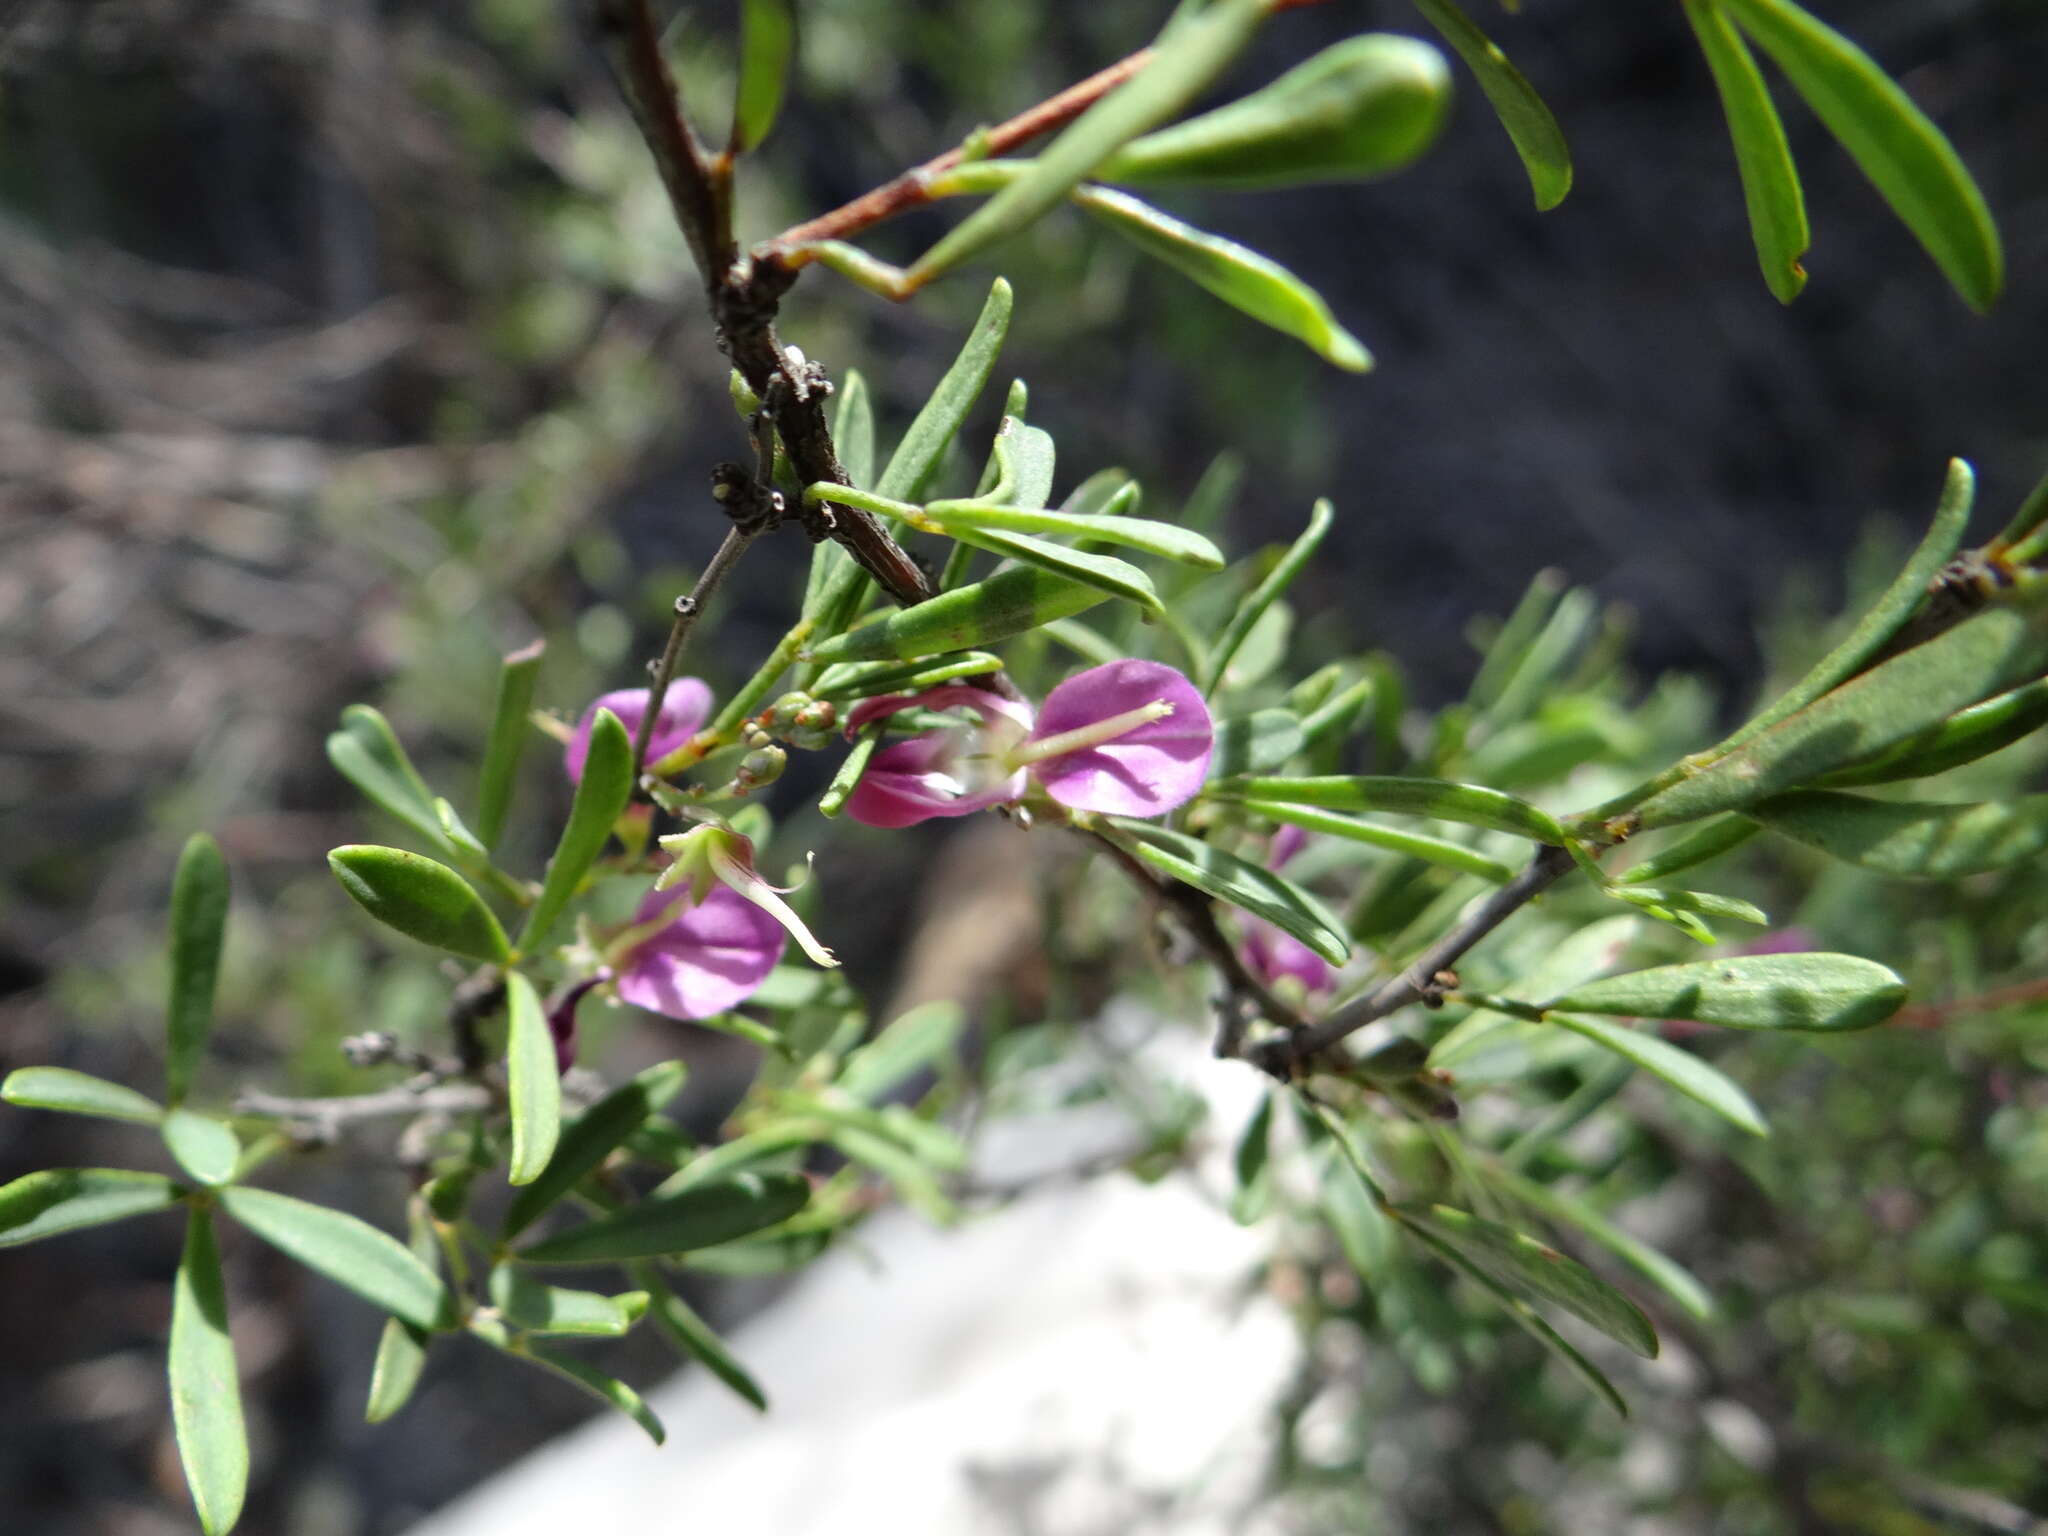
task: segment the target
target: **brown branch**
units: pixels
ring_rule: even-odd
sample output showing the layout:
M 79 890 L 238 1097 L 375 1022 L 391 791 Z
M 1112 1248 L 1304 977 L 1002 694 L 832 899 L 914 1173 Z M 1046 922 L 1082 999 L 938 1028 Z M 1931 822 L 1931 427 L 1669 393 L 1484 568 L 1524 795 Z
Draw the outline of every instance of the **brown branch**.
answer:
M 1927 1029 L 1939 1028 L 1958 1015 L 1995 1011 L 2005 1008 L 2048 999 L 2048 978 L 2039 978 L 2002 987 L 1976 996 L 1935 1003 L 1918 1004 L 1901 1009 L 1889 1022 L 1896 1027 Z
M 1423 1001 L 1440 992 L 1439 974 L 1455 965 L 1474 945 L 1577 865 L 1566 848 L 1543 846 L 1516 879 L 1496 890 L 1481 906 L 1423 952 L 1409 967 L 1301 1032 L 1254 1047 L 1250 1058 L 1262 1069 L 1283 1080 L 1294 1076 L 1306 1062 L 1352 1033 L 1412 1003 Z

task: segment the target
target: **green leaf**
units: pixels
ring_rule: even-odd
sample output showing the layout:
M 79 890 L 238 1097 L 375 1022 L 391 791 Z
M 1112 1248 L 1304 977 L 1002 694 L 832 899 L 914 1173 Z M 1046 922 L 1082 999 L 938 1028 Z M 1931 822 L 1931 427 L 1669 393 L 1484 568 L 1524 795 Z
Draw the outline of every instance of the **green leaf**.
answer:
M 1856 677 L 1693 775 L 1645 799 L 1634 814 L 1641 829 L 1678 823 L 1747 805 L 1807 784 L 1832 770 L 1869 758 L 1936 725 L 1957 710 L 1980 701 L 2038 670 L 2048 659 L 2048 609 L 2000 605 L 1990 609 Z
M 698 1185 L 666 1197 L 646 1199 L 521 1250 L 518 1259 L 535 1264 L 610 1263 L 663 1256 L 716 1245 L 781 1222 L 804 1206 L 809 1196 L 809 1183 L 799 1175 L 783 1173 L 746 1173 Z
M 1884 1021 L 1903 1004 L 1908 990 L 1896 974 L 1875 962 L 1838 953 L 1806 953 L 1740 956 L 1660 967 L 1589 982 L 1543 1004 L 1545 1009 L 1659 1019 L 1681 1019 L 1742 1029 L 1837 1031 L 1865 1028 Z
M 826 1128 L 826 1140 L 850 1159 L 882 1175 L 907 1205 L 935 1224 L 946 1225 L 958 1219 L 958 1210 L 946 1196 L 933 1169 L 896 1142 L 853 1125 L 835 1122 Z
M 237 1185 L 220 1191 L 220 1205 L 230 1216 L 276 1248 L 402 1320 L 428 1330 L 452 1326 L 453 1302 L 441 1279 L 400 1242 L 350 1214 L 270 1191 Z
M 632 738 L 617 717 L 608 709 L 597 710 L 583 774 L 572 803 L 570 815 L 548 865 L 541 895 L 530 911 L 517 943 L 521 953 L 532 953 L 566 907 L 611 836 L 614 825 L 627 806 L 633 786 Z
M 1689 1271 L 1616 1225 L 1582 1200 L 1508 1170 L 1490 1170 L 1488 1175 L 1507 1192 L 1552 1221 L 1573 1227 L 1607 1249 L 1663 1290 L 1681 1308 L 1700 1321 L 1711 1321 L 1716 1313 L 1712 1297 Z
M 876 430 L 873 399 L 864 377 L 858 370 L 849 368 L 839 378 L 830 403 L 832 436 L 840 462 L 850 484 L 863 489 L 873 488 L 875 480 Z
M 949 529 L 955 540 L 1005 556 L 1076 583 L 1096 587 L 1108 595 L 1128 600 L 1149 614 L 1158 614 L 1164 609 L 1150 578 L 1143 570 L 1118 558 L 1088 553 L 1029 536 L 976 527 Z M 923 603 L 916 611 L 931 606 Z
M 446 854 L 452 854 L 433 807 L 434 796 L 409 759 L 388 722 L 375 708 L 355 703 L 342 710 L 342 729 L 326 738 L 326 751 L 331 763 L 373 803 L 414 830 L 429 845 Z
M 735 155 L 753 149 L 765 139 L 781 108 L 794 51 L 794 24 L 787 0 L 743 0 L 739 78 L 736 87 L 730 149 Z
M 1025 397 L 1025 385 L 1021 379 L 1012 383 L 1013 410 L 1004 416 L 992 445 L 991 460 L 996 476 L 984 499 L 998 506 L 1009 505 L 1025 511 L 1043 510 L 1049 502 L 1056 469 L 1056 446 L 1049 432 L 1026 423 L 1021 414 Z
M 471 886 L 458 873 L 431 859 L 403 850 L 373 845 L 347 845 L 329 852 L 329 866 L 347 894 L 373 917 L 406 936 L 461 956 L 503 963 L 511 954 L 498 921 Z
M 1056 619 L 1069 617 L 1105 600 L 1110 594 L 1101 586 L 1078 581 L 1035 566 L 1020 566 L 999 570 L 985 580 L 961 587 L 820 644 L 809 655 L 814 662 L 833 662 L 915 658 L 997 643 Z
M 828 818 L 837 817 L 859 782 L 870 760 L 882 741 L 881 726 L 877 722 L 862 730 L 818 800 L 819 813 Z
M 0 1085 L 0 1100 L 18 1106 L 149 1124 L 156 1124 L 165 1113 L 161 1105 L 132 1089 L 79 1071 L 53 1067 L 23 1067 L 11 1072 Z
M 660 1420 L 633 1388 L 575 1358 L 522 1340 L 512 1346 L 499 1345 L 517 1357 L 531 1361 L 583 1390 L 595 1398 L 629 1417 L 658 1445 L 664 1443 L 667 1434 Z
M 1332 45 L 1249 96 L 1132 141 L 1097 170 L 1101 180 L 1139 184 L 1184 184 L 1251 189 L 1373 178 L 1403 169 L 1433 144 L 1447 116 L 1451 95 L 1449 75 L 1440 52 L 1419 40 L 1390 34 L 1365 34 Z
M 646 1314 L 651 1294 L 643 1289 L 615 1295 L 546 1285 L 515 1265 L 499 1265 L 491 1271 L 488 1288 L 492 1301 L 508 1321 L 521 1330 L 533 1333 L 601 1337 L 622 1337 Z
M 508 1019 L 507 1053 L 508 1097 L 513 1140 L 507 1178 L 512 1185 L 530 1185 L 547 1167 L 555 1151 L 560 1131 L 561 1095 L 554 1043 L 543 1006 L 529 978 L 514 970 L 505 976 Z
M 1505 864 L 1462 845 L 1423 834 L 1393 829 L 1376 823 L 1276 800 L 1246 799 L 1241 808 L 1250 813 L 1309 831 L 1376 846 L 1436 865 L 1480 876 L 1496 884 L 1506 884 L 1514 878 L 1515 871 Z
M 816 698 L 857 699 L 900 693 L 917 693 L 964 677 L 985 676 L 1003 670 L 1002 658 L 990 652 L 969 651 L 935 661 L 887 662 L 831 667 L 821 674 L 808 691 Z
M 1209 659 L 1205 691 L 1212 696 L 1224 680 L 1231 661 L 1261 618 L 1286 591 L 1315 554 L 1334 521 L 1334 507 L 1327 499 L 1320 499 L 1313 505 L 1307 526 L 1254 589 L 1237 605 Z
M 249 1452 L 242 1412 L 237 1368 L 228 1325 L 224 1285 L 210 1212 L 197 1206 L 189 1212 L 186 1241 L 174 1283 L 168 1353 L 168 1370 L 172 1415 L 180 1458 L 202 1530 L 209 1536 L 220 1536 L 234 1527 L 242 1512 L 249 1472 Z
M 394 1317 L 386 1318 L 375 1357 L 365 1414 L 366 1423 L 381 1423 L 395 1415 L 409 1400 L 418 1385 L 425 1363 L 428 1336 L 421 1330 Z
M 1736 23 L 1769 55 L 1929 253 L 1965 301 L 1981 312 L 1992 306 L 2004 283 L 2004 258 L 1997 229 L 1981 193 L 1946 138 L 1901 89 L 1858 46 L 1789 0 L 1723 0 Z
M 1284 766 L 1305 744 L 1301 721 L 1290 709 L 1270 708 L 1216 721 L 1210 772 L 1214 777 L 1265 772 Z
M 1210 570 L 1221 569 L 1225 562 L 1221 552 L 1209 538 L 1174 524 L 1121 516 L 1028 509 L 977 499 L 929 503 L 924 514 L 949 535 L 962 528 L 984 528 L 1085 539 L 1133 548 L 1145 553 Z
M 769 1404 L 761 1388 L 699 1315 L 683 1301 L 652 1261 L 637 1261 L 628 1267 L 634 1281 L 652 1293 L 651 1314 L 658 1328 L 681 1355 L 698 1362 L 759 1411 L 765 1412 Z
M 1529 1303 L 1448 1242 L 1411 1223 L 1404 1223 L 1404 1228 L 1446 1262 L 1491 1295 L 1507 1315 L 1548 1350 L 1623 1419 L 1628 1416 L 1626 1403 L 1604 1374 L 1542 1318 Z
M 1091 517 L 1106 515 L 1128 515 L 1136 510 L 1142 499 L 1141 488 L 1123 468 L 1109 467 L 1095 472 L 1073 489 L 1059 510 L 1070 516 Z
M 1757 834 L 1758 827 L 1740 816 L 1729 815 L 1707 823 L 1656 854 L 1631 867 L 1616 878 L 1619 884 L 1635 884 L 1659 881 L 1717 858 L 1739 846 Z
M 1565 845 L 1566 835 L 1555 819 L 1524 800 L 1483 786 L 1430 779 L 1367 775 L 1304 777 L 1244 777 L 1209 786 L 1211 795 L 1350 812 L 1385 812 L 1430 817 L 1503 831 L 1555 846 Z
M 532 731 L 529 719 L 545 644 L 540 640 L 504 656 L 498 679 L 491 727 L 480 772 L 476 836 L 486 850 L 495 848 L 501 836 L 515 786 L 518 766 Z
M 1077 190 L 1073 200 L 1150 256 L 1175 269 L 1224 302 L 1277 331 L 1297 339 L 1324 360 L 1347 371 L 1364 373 L 1372 367 L 1372 355 L 1335 317 L 1325 300 L 1301 278 L 1271 258 L 1219 235 L 1196 228 L 1135 197 L 1106 188 L 1088 187 Z
M 1869 761 L 1831 774 L 1821 781 L 1824 787 L 1849 787 L 1928 777 L 1974 761 L 2013 744 L 2048 723 L 2048 680 L 2032 683 L 1960 711 Z
M 966 1022 L 961 1006 L 951 1000 L 937 1000 L 911 1007 L 883 1028 L 873 1039 L 849 1054 L 838 1076 L 837 1087 L 849 1097 L 873 1104 L 918 1071 L 936 1067 L 954 1047 Z
M 1143 821 L 1111 818 L 1117 840 L 1142 861 L 1165 874 L 1268 921 L 1297 938 L 1332 964 L 1341 965 L 1350 955 L 1350 944 L 1343 925 L 1316 897 L 1278 875 L 1194 837 Z
M 1573 170 L 1568 146 L 1554 116 L 1531 85 L 1500 49 L 1478 29 L 1453 0 L 1416 0 L 1417 7 L 1471 70 L 1524 164 L 1539 211 L 1557 207 L 1572 188 Z
M 1966 461 L 1951 458 L 1947 466 L 1944 487 L 1928 531 L 1899 574 L 1846 638 L 1773 704 L 1746 723 L 1716 749 L 1722 751 L 1746 741 L 1797 712 L 1864 670 L 1926 599 L 1930 583 L 1957 553 L 1974 501 L 1974 472 Z
M 688 1070 L 682 1061 L 669 1061 L 648 1068 L 579 1115 L 563 1131 L 546 1166 L 513 1196 L 500 1229 L 500 1242 L 508 1242 L 596 1170 L 613 1151 L 635 1133 L 673 1097 L 684 1081 Z
M 1768 288 L 1781 303 L 1790 304 L 1808 280 L 1799 259 L 1811 245 L 1802 190 L 1784 130 L 1762 76 L 1739 32 L 1729 21 L 1718 0 L 1685 0 L 1684 8 L 1713 76 L 1727 121 L 1757 253 Z
M 221 1121 L 178 1107 L 170 1110 L 162 1120 L 161 1131 L 165 1144 L 181 1167 L 201 1183 L 212 1186 L 224 1184 L 233 1177 L 241 1154 L 241 1146 L 232 1128 Z
M 170 921 L 170 981 L 166 1015 L 167 1033 L 166 1075 L 169 1102 L 175 1106 L 184 1098 L 209 1034 L 229 901 L 229 871 L 215 841 L 204 833 L 195 833 L 184 845 L 173 884 Z
M 906 431 L 874 487 L 877 493 L 903 502 L 919 499 L 988 380 L 1005 339 L 1013 306 L 1013 292 L 1008 281 L 998 278 L 957 358 Z
M 1606 894 L 1645 910 L 1662 909 L 1669 912 L 1692 913 L 1762 926 L 1770 924 L 1769 915 L 1762 909 L 1743 899 L 1717 893 L 1645 886 L 1636 884 L 1616 885 L 1607 888 Z
M 1394 1206 L 1392 1213 L 1404 1226 L 1426 1232 L 1501 1285 L 1524 1296 L 1554 1303 L 1644 1358 L 1655 1358 L 1659 1348 L 1654 1328 L 1633 1302 L 1574 1260 L 1537 1241 L 1494 1222 L 1445 1206 Z
M 1972 804 L 1892 802 L 1829 791 L 1806 791 L 1779 796 L 1749 807 L 1746 814 L 1769 830 L 1805 843 L 1834 858 L 1896 877 L 1947 880 L 2028 862 L 2048 847 L 2048 795 L 2025 796 L 2011 801 Z
M 1219 0 L 1202 12 L 1169 25 L 1149 61 L 1133 79 L 1106 94 L 1056 137 L 1033 161 L 1030 172 L 992 197 L 909 268 L 906 281 L 915 288 L 1038 220 L 1125 144 L 1173 117 L 1194 99 L 1250 40 L 1267 12 L 1266 0 Z
M 17 1246 L 58 1234 L 168 1209 L 178 1202 L 183 1192 L 168 1178 L 154 1173 L 89 1168 L 41 1170 L 0 1186 L 0 1247 Z
M 1626 1028 L 1600 1019 L 1548 1011 L 1545 1021 L 1592 1040 L 1640 1067 L 1749 1134 L 1761 1137 L 1769 1135 L 1768 1126 L 1754 1102 L 1734 1081 L 1702 1059 L 1651 1034 Z
M 1230 1205 L 1231 1218 L 1239 1225 L 1252 1225 L 1263 1217 L 1271 1203 L 1271 1183 L 1269 1168 L 1274 1095 L 1269 1093 L 1263 1097 L 1239 1138 L 1233 1156 L 1235 1186 Z

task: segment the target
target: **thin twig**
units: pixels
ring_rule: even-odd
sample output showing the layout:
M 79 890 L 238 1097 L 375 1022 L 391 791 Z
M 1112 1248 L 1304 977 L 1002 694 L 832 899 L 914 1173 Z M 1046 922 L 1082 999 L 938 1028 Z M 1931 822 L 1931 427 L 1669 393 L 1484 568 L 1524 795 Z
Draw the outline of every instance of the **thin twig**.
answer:
M 729 528 L 721 544 L 700 575 L 691 592 L 675 599 L 673 624 L 661 657 L 653 664 L 649 703 L 636 731 L 632 757 L 632 783 L 638 785 L 649 741 L 692 627 L 716 591 L 761 530 L 734 526 Z
M 1428 948 L 1408 968 L 1299 1033 L 1265 1042 L 1250 1053 L 1255 1065 L 1282 1079 L 1292 1077 L 1304 1062 L 1358 1030 L 1410 1004 L 1422 1001 L 1440 992 L 1439 974 L 1451 968 L 1475 945 L 1508 918 L 1577 865 L 1566 848 L 1547 846 L 1540 848 L 1528 866 L 1508 884 L 1497 889 L 1484 903 Z
M 2038 978 L 2013 984 L 1974 996 L 1915 1005 L 1901 1009 L 1890 1021 L 1895 1026 L 1924 1029 L 1939 1028 L 1955 1016 L 1971 1013 L 1990 1012 L 2048 998 L 2048 978 Z
M 235 1114 L 268 1117 L 313 1127 L 322 1140 L 331 1140 L 345 1127 L 370 1120 L 428 1114 L 456 1114 L 490 1109 L 495 1099 L 490 1088 L 478 1083 L 420 1084 L 416 1081 L 361 1095 L 320 1098 L 295 1098 L 251 1090 L 241 1093 L 234 1102 Z

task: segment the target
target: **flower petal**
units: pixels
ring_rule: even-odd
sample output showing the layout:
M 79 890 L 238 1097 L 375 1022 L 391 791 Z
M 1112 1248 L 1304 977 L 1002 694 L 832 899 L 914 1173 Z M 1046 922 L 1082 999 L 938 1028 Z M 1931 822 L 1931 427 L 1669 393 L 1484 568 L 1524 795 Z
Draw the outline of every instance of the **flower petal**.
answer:
M 673 907 L 677 918 L 635 946 L 618 967 L 616 994 L 627 1002 L 677 1019 L 705 1019 L 733 1008 L 756 991 L 781 957 L 788 936 L 772 916 L 722 885 L 710 891 L 702 903 L 689 905 L 686 890 L 652 893 L 642 902 L 636 921 L 649 922 Z
M 865 825 L 896 829 L 934 818 L 963 816 L 1021 798 L 1029 785 L 1022 769 L 994 783 L 970 791 L 954 770 L 960 755 L 958 742 L 948 733 L 934 732 L 897 743 L 876 753 L 846 804 L 846 814 Z
M 1159 815 L 1191 800 L 1205 779 L 1214 743 L 1214 723 L 1199 691 L 1181 672 L 1160 663 L 1130 658 L 1087 670 L 1053 688 L 1040 711 L 1034 739 L 1062 734 L 1162 700 L 1174 706 L 1171 715 L 1144 723 L 1109 742 L 1044 760 L 1032 769 L 1053 799 L 1075 809 L 1141 817 Z
M 1294 977 L 1311 995 L 1331 989 L 1337 981 L 1337 972 L 1328 962 L 1302 942 L 1278 927 L 1261 919 L 1247 918 L 1244 923 L 1245 937 L 1243 956 L 1248 968 L 1267 986 L 1276 985 L 1282 977 Z
M 1309 836 L 1300 826 L 1286 823 L 1277 829 L 1271 840 L 1267 851 L 1266 864 L 1267 868 L 1276 872 L 1304 847 Z
M 684 744 L 701 729 L 710 716 L 713 699 L 709 686 L 694 676 L 673 679 L 649 739 L 646 756 L 650 763 Z M 585 709 L 565 749 L 565 768 L 572 783 L 581 781 L 597 710 L 608 707 L 620 720 L 630 736 L 636 736 L 651 695 L 650 688 L 613 691 L 596 699 Z
M 976 710 L 991 726 L 1000 718 L 1019 727 L 1018 735 L 1028 732 L 1033 724 L 1033 711 L 1028 702 L 1012 699 L 965 684 L 947 684 L 916 694 L 898 694 L 862 700 L 852 711 L 846 723 L 846 734 L 851 738 L 864 725 L 910 708 L 938 711 L 964 707 Z

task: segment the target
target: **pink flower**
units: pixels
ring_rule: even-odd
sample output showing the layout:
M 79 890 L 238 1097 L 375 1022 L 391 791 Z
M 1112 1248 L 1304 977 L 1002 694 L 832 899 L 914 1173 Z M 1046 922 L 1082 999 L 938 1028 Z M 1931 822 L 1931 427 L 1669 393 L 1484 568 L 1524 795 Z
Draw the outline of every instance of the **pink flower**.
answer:
M 681 1020 L 704 1019 L 732 1009 L 756 991 L 780 959 L 788 936 L 775 917 L 723 885 L 714 886 L 697 901 L 686 884 L 668 890 L 651 890 L 640 905 L 624 946 L 610 953 L 618 997 L 637 1006 Z
M 1132 816 L 1157 816 L 1191 800 L 1206 776 L 1214 741 L 1214 724 L 1199 691 L 1184 675 L 1155 661 L 1125 660 L 1087 670 L 1055 687 L 1036 716 L 1029 705 L 965 684 L 944 685 L 920 695 L 898 695 L 864 701 L 849 718 L 848 733 L 908 708 L 969 710 L 976 721 L 918 736 L 878 751 L 848 802 L 848 814 L 867 825 L 899 828 L 937 817 L 959 816 L 1023 798 L 1033 774 L 1053 800 L 1077 810 Z
M 664 696 L 661 712 L 649 737 L 646 758 L 650 764 L 684 744 L 702 728 L 711 713 L 712 695 L 708 685 L 694 677 L 675 678 Z M 598 709 L 609 708 L 619 719 L 630 738 L 636 736 L 651 695 L 651 689 L 641 688 L 610 692 L 593 701 L 583 713 L 565 749 L 565 769 L 573 783 L 581 780 Z
M 1274 924 L 1255 917 L 1243 918 L 1245 937 L 1243 959 L 1254 975 L 1269 987 L 1278 984 L 1282 977 L 1293 977 L 1310 996 L 1333 988 L 1337 980 L 1336 968 L 1301 941 Z M 1283 825 L 1274 835 L 1267 851 L 1266 866 L 1276 872 L 1306 844 L 1307 834 L 1294 825 Z

